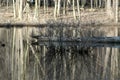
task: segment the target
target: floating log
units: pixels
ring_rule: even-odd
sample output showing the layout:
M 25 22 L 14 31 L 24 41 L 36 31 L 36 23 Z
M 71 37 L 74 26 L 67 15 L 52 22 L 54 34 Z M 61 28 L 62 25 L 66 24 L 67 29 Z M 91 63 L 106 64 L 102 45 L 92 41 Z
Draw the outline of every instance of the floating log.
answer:
M 34 37 L 36 36 L 32 37 L 35 38 L 39 41 L 37 42 L 82 42 L 86 43 L 84 42 L 88 43 L 86 42 L 97 43 L 120 43 L 120 36 L 116 37 L 84 37 L 76 38 L 72 38 L 58 37 L 36 37 L 38 36 Z
M 116 37 L 95 37 L 83 38 L 78 39 L 81 40 L 83 42 L 88 41 L 86 42 L 90 42 L 94 43 L 92 42 L 99 43 L 120 43 L 120 36 Z
M 115 43 L 85 43 L 77 42 L 79 43 L 75 42 L 77 43 L 73 42 L 33 42 L 32 45 L 45 46 L 60 46 L 64 47 L 69 46 L 79 46 L 80 48 L 85 47 L 109 47 L 116 48 L 120 48 L 120 42 L 119 44 Z
M 42 45 L 47 46 L 52 46 L 50 45 L 59 46 L 73 46 L 88 47 L 113 47 L 116 48 L 114 47 L 120 48 L 120 37 L 91 37 L 87 38 L 89 37 L 83 38 L 59 38 L 55 37 L 57 38 L 53 37 L 55 38 L 49 37 L 51 38 L 45 37 L 33 37 L 37 39 L 37 41 L 36 42 L 32 42 L 33 46 L 34 45 L 44 46 Z

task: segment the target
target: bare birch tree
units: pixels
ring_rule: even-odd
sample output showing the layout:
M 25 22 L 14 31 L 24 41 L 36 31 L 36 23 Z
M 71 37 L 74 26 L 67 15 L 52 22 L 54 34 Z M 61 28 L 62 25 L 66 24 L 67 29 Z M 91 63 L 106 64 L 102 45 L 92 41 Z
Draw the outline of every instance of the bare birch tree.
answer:
M 80 19 L 80 5 L 79 7 L 80 3 L 79 5 L 79 0 L 77 0 L 77 7 L 79 19 Z
M 63 3 L 63 14 L 66 14 L 66 0 L 64 0 Z
M 106 5 L 107 3 L 106 8 L 107 13 L 111 19 L 112 17 L 113 19 L 113 14 L 112 9 L 111 0 L 107 0 Z
M 38 0 L 35 0 L 35 13 L 34 17 L 37 18 L 38 18 Z
M 115 5 L 115 21 L 117 24 L 118 20 L 119 12 L 118 8 L 119 2 L 118 0 L 115 0 L 116 5 L 115 3 L 116 7 Z
M 18 19 L 22 20 L 23 8 L 23 0 L 13 0 L 13 6 L 14 18 L 18 18 Z
M 57 15 L 56 17 L 57 11 L 57 2 L 58 4 L 57 0 L 54 0 L 55 5 L 54 8 L 54 17 L 56 20 Z
M 57 16 L 61 15 L 60 14 L 61 2 L 61 0 L 58 0 L 58 4 L 56 5 L 58 5 L 57 9 L 58 7 L 57 12 Z
M 75 0 L 73 0 L 73 4 L 72 2 L 73 6 L 73 13 L 74 19 L 76 19 L 76 15 L 75 8 Z
M 16 11 L 15 0 L 13 0 L 13 6 L 14 18 L 16 18 Z
M 93 9 L 93 0 L 91 0 L 91 9 Z
M 16 10 L 19 10 L 19 14 L 18 18 L 21 20 L 22 20 L 22 16 L 23 12 L 22 14 L 23 10 L 23 0 L 19 0 L 19 5 L 20 3 L 19 7 L 20 8 Z

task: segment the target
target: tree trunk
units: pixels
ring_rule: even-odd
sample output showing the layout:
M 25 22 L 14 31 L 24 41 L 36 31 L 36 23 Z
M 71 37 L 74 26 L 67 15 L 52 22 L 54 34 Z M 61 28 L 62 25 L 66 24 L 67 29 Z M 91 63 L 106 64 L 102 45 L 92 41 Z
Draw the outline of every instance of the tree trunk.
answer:
M 107 0 L 106 5 L 107 14 L 108 14 L 110 18 L 113 18 L 112 6 L 111 5 L 111 0 Z
M 55 2 L 54 14 L 54 17 L 56 20 L 56 16 L 57 12 L 56 14 L 57 10 L 57 0 L 53 1 Z
M 9 0 L 7 0 L 7 9 L 8 11 L 9 1 Z
M 91 9 L 93 9 L 93 0 L 91 0 Z
M 77 0 L 77 6 L 79 18 L 80 20 L 80 5 L 79 7 L 80 3 L 79 5 L 79 0 Z
M 75 7 L 75 0 L 73 0 L 73 14 L 75 20 L 76 18 Z
M 21 21 L 22 19 L 22 14 L 23 10 L 22 6 L 23 4 L 23 0 L 19 0 L 19 4 L 18 2 L 19 6 L 18 8 L 20 9 L 16 9 L 20 11 L 18 11 L 19 13 L 18 17 Z
M 46 6 L 46 0 L 44 0 L 44 12 L 45 14 Z
M 16 11 L 15 0 L 13 0 L 13 6 L 14 18 L 16 18 Z
M 102 2 L 103 1 L 99 0 L 99 8 L 101 8 Z
M 35 13 L 34 17 L 37 18 L 38 18 L 38 0 L 35 0 Z
M 68 1 L 64 0 L 63 7 L 63 12 L 64 16 L 66 13 L 66 2 Z
M 119 10 L 118 9 L 119 1 L 118 0 L 114 0 L 116 1 L 115 12 L 115 21 L 117 24 L 118 20 L 118 14 Z
M 58 5 L 57 9 L 58 7 L 57 12 L 58 17 L 60 14 L 60 10 L 61 4 L 61 0 L 58 0 Z

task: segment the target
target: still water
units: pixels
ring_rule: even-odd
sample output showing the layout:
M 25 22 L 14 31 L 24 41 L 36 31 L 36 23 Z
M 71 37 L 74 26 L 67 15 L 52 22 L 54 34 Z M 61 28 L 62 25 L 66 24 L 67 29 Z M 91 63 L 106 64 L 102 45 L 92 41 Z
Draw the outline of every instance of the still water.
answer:
M 119 56 L 120 48 L 120 44 L 118 43 L 115 44 L 111 43 L 92 43 L 86 42 L 88 43 L 83 43 L 73 42 L 75 43 L 67 42 L 47 42 L 43 43 L 42 41 L 42 43 L 38 43 L 39 46 L 35 46 L 33 47 L 36 51 L 34 52 L 39 52 L 35 55 L 39 56 L 40 63 L 41 64 L 37 67 L 34 66 L 35 62 L 31 63 L 33 69 L 29 71 L 33 74 L 30 79 L 33 80 L 120 80 L 120 64 L 119 66 L 120 60 L 120 54 Z M 101 36 L 118 36 L 118 29 L 113 27 L 114 28 L 107 27 L 103 28 L 105 27 L 90 28 L 92 27 L 86 29 L 79 27 L 66 28 L 62 27 L 60 30 L 59 28 L 51 29 L 53 28 L 46 30 L 50 33 L 42 36 L 50 35 L 50 37 L 59 37 L 57 38 L 65 37 L 70 38 L 72 35 L 72 38 L 77 37 L 79 38 L 80 37 Z M 32 59 L 34 58 L 29 58 Z
M 120 54 L 119 56 L 120 50 L 120 43 L 112 44 L 114 43 L 91 43 L 87 42 L 83 43 L 73 42 L 50 42 L 52 41 L 47 42 L 37 43 L 37 45 L 31 45 L 31 43 L 27 42 L 27 40 L 28 34 L 33 35 L 33 33 L 38 31 L 32 31 L 33 29 L 32 28 L 28 31 L 28 28 L 22 30 L 12 29 L 5 31 L 7 32 L 4 31 L 7 36 L 6 36 L 2 36 L 5 34 L 2 34 L 1 40 L 5 37 L 4 40 L 0 41 L 5 41 L 5 47 L 1 47 L 0 50 L 0 80 L 120 80 Z M 99 37 L 104 36 L 102 37 L 111 36 L 119 36 L 118 33 L 119 32 L 117 28 L 113 27 L 112 28 L 108 27 L 86 27 L 88 28 L 82 27 L 84 28 L 78 27 L 60 27 L 64 25 L 61 25 L 57 27 L 43 27 L 39 29 L 38 28 L 35 30 L 39 30 L 38 33 L 39 36 L 48 37 L 48 38 L 57 37 L 58 39 L 63 37 L 72 39 L 76 38 L 85 37 L 93 37 L 97 36 Z
M 116 44 L 109 43 L 105 44 L 100 43 L 96 44 L 88 43 L 89 44 L 76 43 L 78 44 L 69 42 L 61 43 L 53 42 L 46 45 L 40 44 L 36 48 L 34 45 L 34 51 L 35 49 L 37 53 L 35 54 L 39 57 L 34 58 L 34 61 L 33 58 L 34 56 L 31 54 L 30 53 L 31 57 L 29 58 L 30 62 L 29 66 L 30 70 L 29 69 L 30 73 L 27 74 L 31 77 L 29 77 L 29 80 L 119 80 L 120 78 L 120 74 L 119 69 L 120 71 L 119 62 L 120 64 L 119 55 L 120 50 L 119 52 L 120 45 L 118 43 Z M 39 59 L 40 63 L 37 60 L 36 62 L 37 58 Z

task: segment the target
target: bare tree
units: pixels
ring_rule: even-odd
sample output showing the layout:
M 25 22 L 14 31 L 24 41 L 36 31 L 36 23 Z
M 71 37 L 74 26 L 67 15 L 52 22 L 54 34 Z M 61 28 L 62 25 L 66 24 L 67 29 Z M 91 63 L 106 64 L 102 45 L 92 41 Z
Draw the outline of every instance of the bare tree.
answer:
M 111 0 L 107 0 L 106 3 L 106 9 L 107 13 L 111 19 L 112 18 L 113 18 L 112 5 L 110 4 L 112 4 Z
M 73 13 L 74 19 L 76 19 L 76 15 L 75 8 L 75 0 L 73 0 L 72 5 L 73 3 Z
M 23 8 L 23 0 L 16 0 L 16 3 L 15 0 L 13 0 L 13 6 L 14 18 L 20 18 L 18 19 L 22 20 L 22 16 Z
M 80 19 L 80 5 L 79 7 L 80 3 L 79 5 L 79 0 L 77 0 L 77 7 L 79 19 Z
M 54 8 L 54 17 L 56 20 L 57 8 L 57 2 L 58 4 L 57 0 L 54 0 L 55 5 Z
M 63 14 L 66 14 L 66 6 L 67 0 L 64 0 L 63 3 Z
M 117 24 L 118 20 L 118 18 L 119 14 L 118 16 L 119 10 L 118 9 L 119 1 L 118 0 L 114 0 L 115 2 L 115 21 Z
M 22 14 L 23 10 L 23 0 L 19 0 L 19 9 L 16 9 L 20 11 L 18 11 L 19 13 L 18 17 L 21 21 L 22 19 L 23 12 Z
M 93 9 L 93 0 L 91 0 L 91 9 Z
M 16 11 L 15 0 L 13 0 L 13 6 L 14 18 L 16 18 Z
M 35 13 L 34 17 L 37 18 L 38 18 L 38 0 L 35 0 Z
M 60 14 L 61 2 L 61 0 L 58 0 L 58 4 L 56 5 L 58 5 L 57 9 L 58 7 L 57 12 L 57 16 L 61 15 Z

